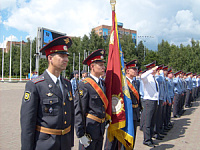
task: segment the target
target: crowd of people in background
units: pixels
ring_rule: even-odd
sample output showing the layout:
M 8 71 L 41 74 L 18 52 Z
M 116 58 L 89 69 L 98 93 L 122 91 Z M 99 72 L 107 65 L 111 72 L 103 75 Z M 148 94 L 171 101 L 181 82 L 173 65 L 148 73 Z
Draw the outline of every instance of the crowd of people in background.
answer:
M 200 93 L 200 76 L 195 73 L 190 72 L 186 73 L 182 71 L 173 72 L 173 69 L 163 65 L 156 66 L 156 61 L 149 64 L 145 65 L 146 69 L 143 71 L 138 69 L 135 65 L 131 67 L 129 66 L 137 63 L 137 60 L 134 60 L 128 63 L 125 63 L 126 67 L 126 78 L 129 79 L 134 87 L 138 91 L 140 98 L 137 106 L 137 100 L 133 100 L 133 109 L 138 110 L 134 111 L 134 115 L 135 133 L 136 135 L 136 128 L 138 124 L 144 135 L 144 139 L 143 144 L 152 147 L 156 146 L 152 139 L 162 140 L 169 130 L 173 127 L 173 123 L 171 120 L 171 111 L 174 118 L 180 118 L 185 111 L 183 107 L 188 108 L 192 107 L 192 103 L 199 97 Z M 76 91 L 76 86 L 75 77 L 78 81 L 78 72 L 76 69 L 74 72 L 74 78 L 71 79 L 72 89 L 74 91 Z M 110 147 L 104 149 L 113 149 L 113 142 Z M 83 73 L 84 69 L 81 73 L 82 73 L 84 78 L 86 77 Z M 138 111 L 141 113 L 138 118 Z M 136 72 L 135 75 L 130 70 Z M 132 100 L 134 99 L 133 95 Z
M 104 144 L 104 150 L 126 149 L 115 137 L 113 141 L 106 140 L 103 144 L 105 130 L 109 127 L 111 120 L 107 120 L 106 116 L 106 112 L 109 102 L 106 96 L 106 86 L 104 81 L 106 77 L 105 62 L 105 50 L 99 49 L 91 53 L 82 63 L 90 68 L 90 72 L 82 71 L 82 78 L 79 82 L 79 72 L 75 69 L 71 81 L 61 76 L 61 72 L 65 70 L 69 60 L 68 58 L 69 54 L 68 50 L 71 46 L 72 42 L 69 37 L 65 36 L 54 39 L 39 51 L 45 52 L 48 63 L 48 67 L 42 75 L 33 77 L 33 79 L 27 82 L 22 100 L 20 117 L 21 129 L 21 149 L 61 149 L 70 150 L 74 145 L 74 127 L 76 130 L 76 134 L 79 139 L 79 149 L 96 150 L 101 150 Z M 174 124 L 171 120 L 171 113 L 173 110 L 173 117 L 180 118 L 184 112 L 184 108 L 188 108 L 192 107 L 192 103 L 200 96 L 200 75 L 191 72 L 187 73 L 181 71 L 173 72 L 173 69 L 163 65 L 157 66 L 155 61 L 149 64 L 145 65 L 146 69 L 145 71 L 138 70 L 137 64 L 137 60 L 133 60 L 125 64 L 126 80 L 130 94 L 133 111 L 134 137 L 136 137 L 137 126 L 140 126 L 144 136 L 143 144 L 153 148 L 155 145 L 153 138 L 161 141 Z

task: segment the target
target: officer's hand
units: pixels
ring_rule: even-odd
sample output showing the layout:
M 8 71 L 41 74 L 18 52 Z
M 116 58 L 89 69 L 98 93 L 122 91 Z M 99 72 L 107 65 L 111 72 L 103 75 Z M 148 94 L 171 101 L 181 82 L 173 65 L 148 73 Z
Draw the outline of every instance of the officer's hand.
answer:
M 90 145 L 90 141 L 91 142 L 89 138 L 84 135 L 84 137 L 83 135 L 80 139 L 80 143 L 84 145 L 85 149 L 86 148 Z
M 156 66 L 151 69 L 151 70 L 156 71 L 158 67 L 159 66 Z
M 170 106 L 173 104 L 171 103 L 167 104 Z
M 108 123 L 105 125 L 105 129 L 107 129 L 109 127 L 109 123 Z
M 105 123 L 105 128 L 106 130 L 109 126 L 109 124 L 113 121 L 111 120 L 107 120 Z
M 160 70 L 159 72 L 160 74 L 163 73 L 163 70 Z
M 163 102 L 163 106 L 167 104 L 166 102 Z

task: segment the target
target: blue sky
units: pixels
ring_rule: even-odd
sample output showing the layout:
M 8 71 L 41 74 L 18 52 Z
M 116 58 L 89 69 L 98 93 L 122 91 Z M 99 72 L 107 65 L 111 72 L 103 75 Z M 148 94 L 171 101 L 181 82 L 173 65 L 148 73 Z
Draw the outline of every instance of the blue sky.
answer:
M 43 27 L 64 33 L 71 36 L 83 36 L 84 34 L 89 35 L 91 29 L 102 24 L 111 25 L 111 8 L 109 0 L 89 0 L 85 1 L 79 0 L 74 1 L 68 0 L 58 0 L 54 1 L 44 0 L 0 0 L 0 47 L 3 47 L 3 35 L 5 41 L 10 40 L 10 36 L 13 35 L 12 40 L 20 41 L 22 39 L 26 41 L 27 37 L 35 38 L 37 34 L 37 27 Z M 200 1 L 198 0 L 170 0 L 166 1 L 154 0 L 128 0 L 124 1 L 122 0 L 117 0 L 116 11 L 118 22 L 123 22 L 124 28 L 137 30 L 139 36 L 150 36 L 154 38 L 139 38 L 138 41 L 140 40 L 144 41 L 145 46 L 151 49 L 156 49 L 158 43 L 162 42 L 162 39 L 166 40 L 171 44 L 180 45 L 181 43 L 185 45 L 190 44 L 191 38 L 199 41 L 200 29 Z

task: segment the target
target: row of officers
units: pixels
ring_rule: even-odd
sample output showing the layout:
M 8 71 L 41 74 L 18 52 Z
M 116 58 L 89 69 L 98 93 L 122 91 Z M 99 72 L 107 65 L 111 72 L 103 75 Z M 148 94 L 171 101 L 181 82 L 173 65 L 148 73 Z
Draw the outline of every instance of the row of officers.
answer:
M 48 67 L 42 75 L 27 82 L 22 100 L 20 115 L 21 131 L 21 150 L 71 150 L 74 146 L 74 127 L 76 131 L 76 135 L 79 139 L 79 149 L 96 150 L 101 150 L 104 144 L 105 150 L 117 149 L 120 144 L 117 140 L 110 141 L 107 139 L 103 144 L 104 131 L 108 128 L 110 123 L 106 118 L 106 111 L 108 103 L 106 96 L 106 87 L 104 82 L 105 70 L 105 50 L 101 49 L 95 51 L 88 56 L 82 63 L 90 67 L 90 72 L 87 78 L 86 76 L 79 82 L 76 76 L 71 81 L 61 76 L 61 72 L 66 69 L 68 63 L 69 49 L 72 43 L 71 39 L 66 36 L 62 36 L 53 40 L 40 50 L 44 54 L 45 52 L 48 63 Z M 170 129 L 173 125 L 170 120 L 172 105 L 173 104 L 174 117 L 179 117 L 183 112 L 183 107 L 191 107 L 191 102 L 198 97 L 200 81 L 199 76 L 194 79 L 195 75 L 191 73 L 185 74 L 180 71 L 173 74 L 172 70 L 163 66 L 156 66 L 156 62 L 146 65 L 147 71 L 140 73 L 138 77 L 137 60 L 126 63 L 126 77 L 132 102 L 133 112 L 133 119 L 136 138 L 136 126 L 140 124 L 140 129 L 143 130 L 144 136 L 143 144 L 150 146 L 154 146 L 152 138 L 162 139 L 165 131 Z M 121 148 L 124 148 L 122 144 Z

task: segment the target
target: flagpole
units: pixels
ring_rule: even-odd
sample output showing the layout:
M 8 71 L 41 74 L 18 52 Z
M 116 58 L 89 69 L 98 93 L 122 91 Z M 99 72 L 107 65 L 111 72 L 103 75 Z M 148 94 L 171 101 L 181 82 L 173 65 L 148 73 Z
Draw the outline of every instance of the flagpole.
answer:
M 4 35 L 3 37 L 3 44 L 2 57 L 2 80 L 0 81 L 4 81 L 4 78 L 3 80 L 4 76 L 3 78 L 4 74 Z
M 80 68 L 80 51 L 79 54 L 79 82 L 80 80 L 80 71 L 81 73 Z
M 112 11 L 115 11 L 116 0 L 110 0 L 110 3 L 112 7 Z
M 32 52 L 32 45 L 31 36 L 30 39 L 30 81 L 31 79 L 31 71 L 32 69 L 31 67 L 32 63 L 31 65 L 32 58 L 31 60 Z
M 21 36 L 21 40 L 20 51 L 20 81 L 23 81 L 21 80 L 22 72 L 22 38 Z
M 10 61 L 9 74 L 9 80 L 11 83 L 11 69 L 12 65 L 11 65 L 12 51 L 12 34 L 11 36 L 10 49 Z
M 87 56 L 88 57 L 90 53 L 90 51 L 88 51 Z M 90 71 L 89 70 L 89 65 L 88 68 L 88 75 Z
M 74 71 L 75 59 L 75 53 L 73 53 L 73 71 Z

